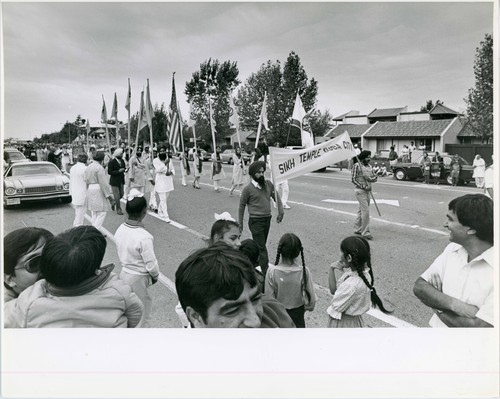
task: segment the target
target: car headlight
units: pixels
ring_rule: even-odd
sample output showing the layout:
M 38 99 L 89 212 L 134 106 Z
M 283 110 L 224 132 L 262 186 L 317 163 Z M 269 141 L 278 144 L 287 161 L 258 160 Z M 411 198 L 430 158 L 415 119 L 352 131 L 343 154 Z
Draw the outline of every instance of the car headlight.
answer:
M 8 195 L 14 195 L 16 193 L 16 189 L 12 187 L 9 187 L 5 189 L 5 194 Z
M 65 190 L 69 190 L 69 188 L 70 184 L 68 183 L 64 183 L 63 187 Z

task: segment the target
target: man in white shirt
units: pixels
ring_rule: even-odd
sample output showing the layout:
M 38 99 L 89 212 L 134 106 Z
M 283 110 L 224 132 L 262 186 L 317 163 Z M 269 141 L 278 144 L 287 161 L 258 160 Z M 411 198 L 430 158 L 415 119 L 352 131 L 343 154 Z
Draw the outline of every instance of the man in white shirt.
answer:
M 491 162 L 487 169 L 485 170 L 484 177 L 484 181 L 483 185 L 484 189 L 484 194 L 488 196 L 489 198 L 493 199 L 493 182 L 494 178 L 493 165 L 493 154 L 491 157 Z
M 87 189 L 87 185 L 85 181 L 85 171 L 87 167 L 86 164 L 89 157 L 84 153 L 78 155 L 77 162 L 70 170 L 70 194 L 72 198 L 72 204 L 75 210 L 75 218 L 73 223 L 73 227 L 84 225 L 84 217 L 86 209 L 85 202 Z
M 453 199 L 448 206 L 447 219 L 444 226 L 450 231 L 450 243 L 443 252 L 417 280 L 414 285 L 413 292 L 424 304 L 432 308 L 435 313 L 428 324 L 433 327 L 493 327 L 494 320 L 494 307 L 493 303 L 494 285 L 493 212 L 493 200 L 481 194 L 469 194 Z

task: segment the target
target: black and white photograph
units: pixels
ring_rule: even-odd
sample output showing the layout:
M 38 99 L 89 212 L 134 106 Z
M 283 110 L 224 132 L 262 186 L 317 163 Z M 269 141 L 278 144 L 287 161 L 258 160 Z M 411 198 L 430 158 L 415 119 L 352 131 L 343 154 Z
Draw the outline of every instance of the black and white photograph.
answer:
M 396 2 L 43 2 L 6 1 L 1 3 L 1 126 L 3 151 L 2 232 L 3 238 L 2 397 L 242 397 L 476 397 L 500 396 L 498 229 L 498 140 L 498 1 Z

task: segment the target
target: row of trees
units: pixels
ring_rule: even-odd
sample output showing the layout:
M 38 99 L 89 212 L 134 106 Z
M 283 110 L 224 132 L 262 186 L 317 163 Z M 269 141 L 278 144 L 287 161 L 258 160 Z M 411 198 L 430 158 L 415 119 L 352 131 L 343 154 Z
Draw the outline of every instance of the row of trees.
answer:
M 269 132 L 263 132 L 269 143 L 279 142 L 283 145 L 300 145 L 300 131 L 289 128 L 296 94 L 300 95 L 306 112 L 311 111 L 307 120 L 307 126 L 315 136 L 323 136 L 332 126 L 332 116 L 328 109 L 323 111 L 315 109 L 318 91 L 318 82 L 313 78 L 309 79 L 298 54 L 292 51 L 283 65 L 280 61 L 268 61 L 262 65 L 258 71 L 253 73 L 241 84 L 237 63 L 230 61 L 208 60 L 200 64 L 200 68 L 192 74 L 191 80 L 187 82 L 184 91 L 191 106 L 191 115 L 183 117 L 184 135 L 186 142 L 192 135 L 186 125 L 186 119 L 195 120 L 197 138 L 211 144 L 208 97 L 210 98 L 216 124 L 218 142 L 233 133 L 229 119 L 232 111 L 230 107 L 230 96 L 234 97 L 238 110 L 241 130 L 257 131 L 265 92 L 267 92 L 267 111 Z M 486 142 L 492 139 L 493 131 L 493 38 L 487 34 L 476 51 L 474 66 L 475 86 L 470 89 L 465 100 L 467 106 L 466 119 L 475 134 Z M 165 142 L 168 114 L 168 110 L 163 103 L 154 105 L 153 130 L 153 138 L 155 142 Z M 81 115 L 73 122 L 67 122 L 60 132 L 42 135 L 41 141 L 50 141 L 56 143 L 63 143 L 77 135 L 77 126 L 83 126 Z M 139 115 L 137 113 L 131 117 L 131 127 L 132 139 L 135 140 Z M 139 141 L 149 141 L 149 132 L 144 128 L 140 133 Z M 431 99 L 419 110 L 428 111 L 435 105 Z M 435 104 L 443 104 L 442 100 L 437 100 Z

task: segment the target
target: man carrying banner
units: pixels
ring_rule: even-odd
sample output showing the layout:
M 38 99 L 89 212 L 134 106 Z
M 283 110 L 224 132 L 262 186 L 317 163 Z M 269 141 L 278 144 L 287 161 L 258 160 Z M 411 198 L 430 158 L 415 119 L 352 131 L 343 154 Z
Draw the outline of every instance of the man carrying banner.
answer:
M 371 159 L 371 151 L 363 150 L 357 157 L 353 158 L 352 181 L 355 186 L 355 194 L 359 204 L 359 208 L 354 226 L 355 230 L 355 234 L 361 235 L 368 240 L 372 240 L 373 236 L 370 234 L 369 223 L 370 218 L 369 214 L 370 196 L 370 192 L 372 189 L 371 183 L 377 181 L 377 177 L 373 172 L 372 168 L 369 163 Z
M 278 206 L 277 224 L 282 221 L 284 214 L 282 203 L 280 198 L 275 189 L 274 184 L 264 178 L 264 174 L 266 167 L 265 161 L 255 161 L 249 167 L 249 174 L 252 180 L 243 189 L 241 194 L 239 208 L 239 217 L 240 233 L 243 229 L 243 222 L 245 207 L 248 206 L 249 216 L 248 226 L 252 234 L 252 239 L 258 244 L 260 253 L 259 263 L 264 276 L 268 268 L 268 254 L 266 244 L 271 222 L 271 207 L 270 200 L 272 197 Z

